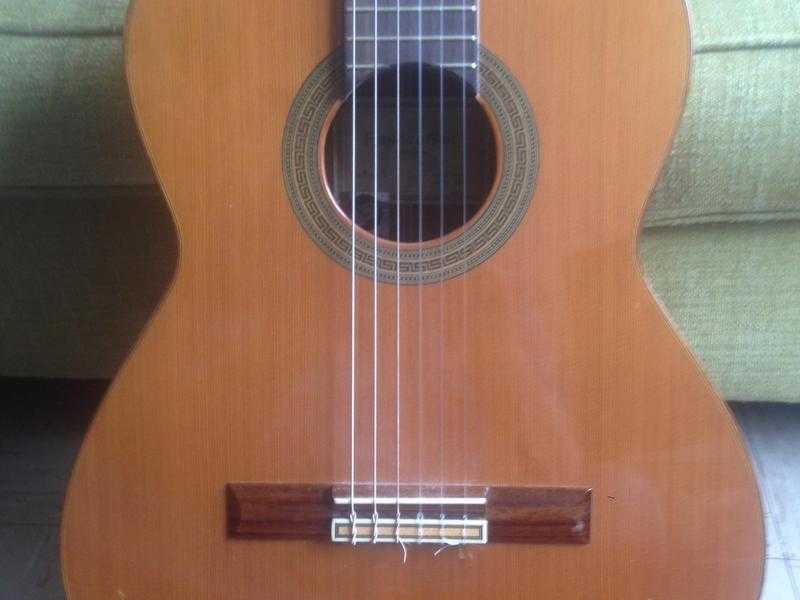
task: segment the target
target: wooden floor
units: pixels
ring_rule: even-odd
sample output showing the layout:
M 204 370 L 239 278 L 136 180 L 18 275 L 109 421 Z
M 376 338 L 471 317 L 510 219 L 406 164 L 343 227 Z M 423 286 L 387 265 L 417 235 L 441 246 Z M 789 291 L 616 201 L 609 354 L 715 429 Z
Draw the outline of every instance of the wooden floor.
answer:
M 62 600 L 64 596 L 61 586 L 58 559 L 58 530 L 61 503 L 68 476 L 84 431 L 105 387 L 105 382 L 25 382 L 0 380 L 0 397 L 3 411 L 0 423 L 0 600 Z M 768 531 L 767 574 L 763 600 L 800 600 L 800 406 L 740 404 L 733 407 L 747 437 L 762 487 Z

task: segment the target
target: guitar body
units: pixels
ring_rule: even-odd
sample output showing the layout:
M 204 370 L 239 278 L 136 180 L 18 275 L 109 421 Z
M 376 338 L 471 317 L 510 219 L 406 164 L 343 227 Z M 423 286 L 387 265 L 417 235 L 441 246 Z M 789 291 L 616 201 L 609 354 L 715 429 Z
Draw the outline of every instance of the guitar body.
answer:
M 86 438 L 71 480 L 64 514 L 62 548 L 64 580 L 70 600 L 389 598 L 755 600 L 761 586 L 764 546 L 759 495 L 745 448 L 733 420 L 650 294 L 637 259 L 637 237 L 644 206 L 660 172 L 682 111 L 690 63 L 689 25 L 683 0 L 486 0 L 481 13 L 481 42 L 512 72 L 535 114 L 540 158 L 535 193 L 522 222 L 502 247 L 475 268 L 437 284 L 401 287 L 401 306 L 422 308 L 428 320 L 420 325 L 409 307 L 402 322 L 400 383 L 404 389 L 425 389 L 426 404 L 415 391 L 401 406 L 402 481 L 437 483 L 443 471 L 451 483 L 592 488 L 591 537 L 586 544 L 521 543 L 466 546 L 434 554 L 430 546 L 409 547 L 406 564 L 396 544 L 336 544 L 324 541 L 236 539 L 226 522 L 226 485 L 232 482 L 349 482 L 350 314 L 351 272 L 325 254 L 304 230 L 287 197 L 282 142 L 291 106 L 309 74 L 341 43 L 340 6 L 330 1 L 137 0 L 131 11 L 127 36 L 128 73 L 137 119 L 180 235 L 180 262 L 170 290 L 112 386 Z M 372 471 L 371 387 L 374 350 L 386 391 L 380 395 L 380 479 L 392 483 L 395 471 L 395 287 L 379 284 L 385 312 L 377 348 L 372 347 L 372 281 L 358 277 L 358 388 L 365 399 L 356 417 L 357 479 L 369 482 Z M 448 361 L 421 360 L 441 348 Z

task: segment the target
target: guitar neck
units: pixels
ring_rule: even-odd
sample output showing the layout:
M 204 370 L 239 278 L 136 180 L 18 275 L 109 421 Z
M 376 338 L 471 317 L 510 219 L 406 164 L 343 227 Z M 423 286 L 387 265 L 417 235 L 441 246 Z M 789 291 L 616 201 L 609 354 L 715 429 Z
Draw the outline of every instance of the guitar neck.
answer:
M 360 84 L 378 69 L 394 67 L 398 64 L 425 64 L 453 71 L 465 80 L 471 90 L 477 90 L 478 83 L 479 31 L 479 0 L 346 0 L 344 12 L 344 42 L 349 88 L 353 85 L 352 74 L 356 76 L 356 84 Z

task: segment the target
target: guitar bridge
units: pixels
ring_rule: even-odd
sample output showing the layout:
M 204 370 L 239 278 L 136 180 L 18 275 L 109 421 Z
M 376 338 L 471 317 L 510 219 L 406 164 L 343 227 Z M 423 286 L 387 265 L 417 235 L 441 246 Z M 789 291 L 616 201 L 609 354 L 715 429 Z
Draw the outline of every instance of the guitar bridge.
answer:
M 227 484 L 227 530 L 231 538 L 274 540 L 307 540 L 357 544 L 380 543 L 458 545 L 495 543 L 552 544 L 585 544 L 589 542 L 591 515 L 591 490 L 587 488 L 468 486 L 435 486 L 401 485 L 398 495 L 397 485 L 379 485 L 376 491 L 372 485 L 355 485 L 352 502 L 350 485 L 239 483 Z

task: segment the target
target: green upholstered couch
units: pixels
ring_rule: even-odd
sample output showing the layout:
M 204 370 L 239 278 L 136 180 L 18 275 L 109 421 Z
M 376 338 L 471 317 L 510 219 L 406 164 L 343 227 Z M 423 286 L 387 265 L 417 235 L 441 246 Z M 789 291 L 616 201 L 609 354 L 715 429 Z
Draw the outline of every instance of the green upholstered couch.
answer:
M 0 0 L 0 376 L 98 378 L 112 376 L 172 274 L 176 245 L 171 223 L 137 138 L 123 76 L 121 34 L 128 0 Z M 691 0 L 695 41 L 694 77 L 685 117 L 671 159 L 648 209 L 640 251 L 652 286 L 724 395 L 733 400 L 800 402 L 800 52 L 800 0 Z

